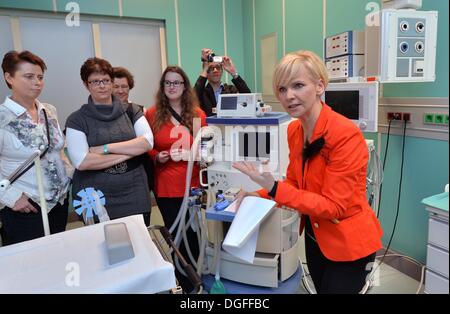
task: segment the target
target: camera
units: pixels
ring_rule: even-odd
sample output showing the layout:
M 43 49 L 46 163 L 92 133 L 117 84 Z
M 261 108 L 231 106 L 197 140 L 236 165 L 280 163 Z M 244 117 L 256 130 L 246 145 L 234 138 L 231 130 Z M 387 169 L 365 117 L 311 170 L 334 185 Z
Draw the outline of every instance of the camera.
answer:
M 209 56 L 208 54 L 207 61 L 210 62 L 222 63 L 223 59 L 223 57 L 221 56 L 216 56 L 215 53 L 211 53 Z

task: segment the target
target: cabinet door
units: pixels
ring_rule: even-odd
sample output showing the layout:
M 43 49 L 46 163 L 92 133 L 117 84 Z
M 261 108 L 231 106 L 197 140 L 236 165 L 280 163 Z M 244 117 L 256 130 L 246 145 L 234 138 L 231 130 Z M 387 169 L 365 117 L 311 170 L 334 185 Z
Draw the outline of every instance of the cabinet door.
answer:
M 449 292 L 449 283 L 448 279 L 436 274 L 431 271 L 427 270 L 426 273 L 425 289 L 425 293 L 432 294 L 448 294 Z
M 431 270 L 448 278 L 449 274 L 449 254 L 448 252 L 431 245 L 427 245 L 427 268 Z
M 444 249 L 448 251 L 449 247 L 449 226 L 448 222 L 447 222 L 430 217 L 429 222 L 429 237 L 428 242 L 436 246 Z

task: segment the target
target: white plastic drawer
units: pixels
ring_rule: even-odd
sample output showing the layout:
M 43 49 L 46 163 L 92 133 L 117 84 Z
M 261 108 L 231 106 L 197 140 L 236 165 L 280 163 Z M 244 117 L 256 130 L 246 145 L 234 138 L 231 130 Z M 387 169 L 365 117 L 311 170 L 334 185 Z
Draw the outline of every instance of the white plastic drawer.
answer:
M 449 274 L 449 255 L 448 251 L 444 251 L 436 247 L 429 245 L 428 244 L 427 251 L 427 268 L 431 270 L 448 278 Z
M 428 270 L 426 272 L 425 293 L 432 294 L 448 294 L 449 292 L 449 283 L 448 279 L 445 278 Z
M 446 222 L 432 218 L 430 218 L 429 221 L 429 237 L 428 242 L 434 245 L 445 249 L 448 251 L 449 247 L 449 226 L 448 222 Z

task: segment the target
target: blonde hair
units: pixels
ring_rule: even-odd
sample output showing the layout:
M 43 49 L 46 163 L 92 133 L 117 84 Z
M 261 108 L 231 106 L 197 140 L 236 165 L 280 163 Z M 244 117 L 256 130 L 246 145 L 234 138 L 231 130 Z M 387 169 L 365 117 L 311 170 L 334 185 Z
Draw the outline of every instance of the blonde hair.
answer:
M 278 90 L 280 86 L 285 86 L 297 78 L 302 68 L 306 69 L 311 79 L 318 81 L 321 79 L 326 89 L 329 81 L 326 67 L 321 58 L 312 51 L 301 50 L 290 53 L 284 56 L 277 65 L 274 71 L 273 78 L 273 90 L 277 98 L 280 92 Z

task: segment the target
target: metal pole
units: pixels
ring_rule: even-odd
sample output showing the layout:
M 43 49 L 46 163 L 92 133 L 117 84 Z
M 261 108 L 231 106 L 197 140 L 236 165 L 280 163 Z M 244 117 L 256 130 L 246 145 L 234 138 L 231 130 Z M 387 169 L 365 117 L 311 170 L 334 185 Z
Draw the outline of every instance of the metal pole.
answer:
M 39 191 L 40 197 L 40 202 L 41 212 L 45 236 L 46 236 L 50 235 L 50 231 L 48 219 L 47 206 L 45 198 L 43 183 L 42 176 L 42 172 L 41 167 L 40 158 L 39 156 L 34 160 L 35 166 L 37 179 L 37 183 Z

